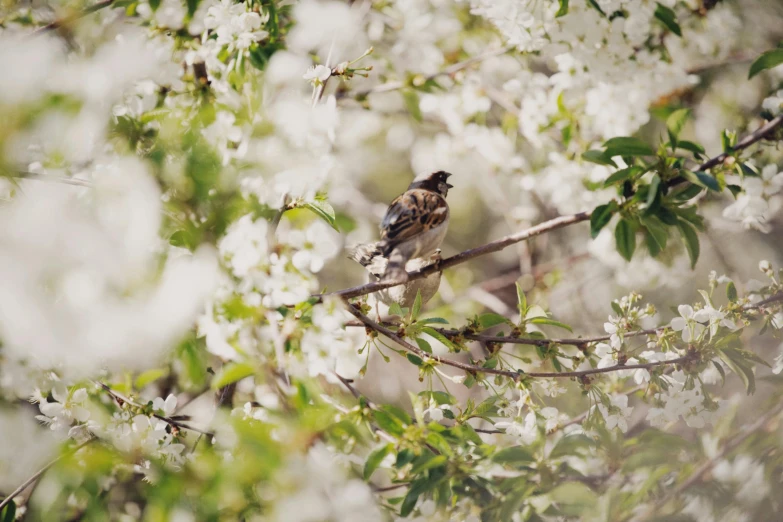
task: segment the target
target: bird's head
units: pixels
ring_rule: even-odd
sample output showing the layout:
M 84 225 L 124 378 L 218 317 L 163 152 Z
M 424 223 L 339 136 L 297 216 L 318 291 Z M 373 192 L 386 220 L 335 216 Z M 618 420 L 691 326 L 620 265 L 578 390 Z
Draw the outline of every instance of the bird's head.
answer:
M 421 174 L 415 178 L 408 188 L 409 190 L 419 188 L 429 190 L 440 194 L 445 197 L 452 186 L 447 181 L 451 174 L 444 171 L 435 171 L 437 172 Z

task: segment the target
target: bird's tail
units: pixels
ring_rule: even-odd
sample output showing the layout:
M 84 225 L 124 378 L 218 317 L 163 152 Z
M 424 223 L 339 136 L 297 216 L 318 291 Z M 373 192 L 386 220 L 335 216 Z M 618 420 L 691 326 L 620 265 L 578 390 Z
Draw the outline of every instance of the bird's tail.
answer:
M 376 257 L 381 256 L 382 253 L 377 243 L 369 243 L 367 244 L 360 244 L 351 249 L 348 254 L 349 258 L 366 267 L 372 264 Z
M 400 251 L 399 249 L 393 249 L 388 258 L 388 263 L 386 269 L 381 278 L 381 282 L 390 282 L 403 283 L 408 280 L 408 274 L 405 268 L 408 260 Z

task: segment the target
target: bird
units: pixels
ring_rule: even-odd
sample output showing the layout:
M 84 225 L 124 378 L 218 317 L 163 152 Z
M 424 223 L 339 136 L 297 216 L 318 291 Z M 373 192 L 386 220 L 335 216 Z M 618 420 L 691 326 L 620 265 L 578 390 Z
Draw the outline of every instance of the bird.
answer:
M 381 239 L 374 248 L 388 261 L 384 272 L 380 278 L 381 282 L 402 284 L 408 280 L 406 265 L 410 259 L 427 258 L 439 248 L 445 237 L 449 220 L 449 208 L 446 199 L 449 189 L 454 187 L 447 182 L 451 174 L 444 171 L 420 174 L 414 179 L 405 192 L 392 201 L 381 223 L 380 230 Z
M 374 298 L 389 307 L 395 303 L 404 308 L 411 308 L 415 301 L 416 295 L 420 293 L 422 305 L 427 303 L 438 291 L 441 278 L 441 271 L 436 271 L 426 277 L 381 290 L 373 294 Z M 371 282 L 380 280 L 387 268 L 388 260 L 383 256 L 378 248 L 378 242 L 359 246 L 350 252 L 349 257 L 366 268 L 369 273 L 369 278 Z M 405 266 L 406 271 L 418 270 L 430 264 L 436 263 L 441 260 L 441 250 L 437 249 L 426 258 L 415 258 L 408 261 Z

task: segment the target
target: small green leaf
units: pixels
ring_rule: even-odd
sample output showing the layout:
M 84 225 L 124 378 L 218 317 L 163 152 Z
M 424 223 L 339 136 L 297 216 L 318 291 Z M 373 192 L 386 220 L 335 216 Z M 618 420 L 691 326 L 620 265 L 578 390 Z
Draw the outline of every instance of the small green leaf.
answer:
M 443 344 L 451 351 L 459 351 L 459 347 L 452 342 L 452 341 L 436 330 L 431 327 L 424 327 L 421 331 L 441 342 Z
M 389 314 L 392 315 L 396 316 L 403 317 L 406 315 L 403 311 L 399 304 L 399 303 L 394 302 L 389 308 Z
M 617 225 L 615 229 L 615 234 L 616 248 L 623 258 L 630 262 L 636 246 L 636 235 L 629 221 L 622 219 Z
M 365 480 L 369 480 L 373 473 L 379 466 L 385 458 L 388 455 L 393 451 L 394 447 L 391 443 L 381 447 L 371 453 L 368 457 L 364 467 L 363 475 Z
M 677 225 L 685 245 L 691 261 L 691 268 L 694 268 L 699 258 L 700 250 L 698 235 L 696 231 L 688 222 L 681 220 Z
M 497 452 L 492 457 L 492 461 L 503 464 L 514 464 L 531 463 L 535 461 L 535 457 L 531 451 L 521 446 L 515 446 L 511 447 L 505 448 Z
M 0 514 L 0 520 L 3 522 L 14 522 L 16 515 L 17 507 L 15 502 L 12 501 L 6 505 L 3 510 Z
M 651 156 L 655 154 L 654 150 L 646 143 L 639 139 L 634 137 L 615 137 L 605 142 L 604 146 L 606 149 L 605 155 L 609 157 L 622 156 Z
M 610 203 L 596 207 L 591 214 L 590 220 L 591 236 L 594 240 L 599 233 L 610 221 L 617 208 L 617 203 L 613 199 Z
M 417 289 L 417 293 L 413 304 L 412 311 L 412 318 L 414 319 L 418 317 L 421 310 L 422 300 L 421 291 Z
M 303 206 L 313 212 L 325 221 L 333 228 L 339 232 L 339 230 L 336 225 L 336 221 L 335 212 L 329 203 L 324 200 L 315 200 L 312 202 L 306 202 Z
M 421 350 L 427 353 L 432 353 L 432 349 L 430 345 L 425 339 L 419 338 L 417 337 L 415 340 L 417 344 Z
M 226 386 L 234 383 L 249 376 L 253 375 L 255 371 L 254 367 L 247 363 L 228 363 L 220 369 L 213 379 L 210 387 L 214 390 L 220 389 Z
M 401 420 L 383 411 L 374 411 L 373 417 L 380 428 L 392 435 L 400 436 L 405 432 Z
M 727 285 L 726 290 L 726 294 L 728 299 L 732 302 L 736 302 L 738 299 L 738 293 L 735 285 L 731 280 Z
M 444 324 L 446 325 L 450 323 L 444 318 L 437 317 L 433 317 L 431 318 L 425 318 L 418 320 L 417 319 L 417 323 L 422 324 Z
M 681 37 L 682 35 L 682 31 L 677 21 L 675 12 L 670 8 L 658 3 L 655 13 L 655 17 L 667 28 L 673 33 Z
M 481 329 L 484 330 L 500 324 L 513 324 L 505 317 L 498 314 L 492 313 L 486 313 L 478 316 L 478 322 Z
M 542 317 L 537 317 L 528 321 L 528 323 L 540 325 L 545 325 L 554 326 L 568 330 L 569 332 L 573 332 L 572 328 L 568 325 L 550 318 Z
M 625 181 L 625 180 L 632 179 L 641 174 L 645 172 L 645 168 L 637 166 L 627 167 L 628 168 L 621 169 L 615 172 L 607 178 L 604 182 L 604 187 L 608 187 L 614 184 Z
M 721 191 L 720 185 L 717 179 L 710 175 L 702 171 L 692 172 L 688 170 L 682 170 L 681 175 L 687 180 L 695 184 L 717 192 Z
M 483 363 L 482 368 L 490 369 L 494 369 L 496 368 L 498 363 L 498 359 L 496 357 L 492 357 L 488 359 Z
M 419 97 L 418 93 L 414 90 L 410 89 L 403 89 L 402 92 L 403 99 L 408 110 L 412 117 L 418 122 L 422 122 L 423 118 L 419 102 Z
M 649 209 L 653 204 L 658 194 L 659 189 L 661 182 L 661 180 L 658 174 L 654 174 L 651 179 L 646 200 L 646 204 Z
M 748 79 L 752 78 L 761 72 L 768 69 L 773 68 L 783 63 L 783 49 L 774 49 L 764 53 L 754 61 L 750 68 Z
M 412 363 L 417 366 L 421 366 L 423 364 L 423 360 L 415 354 L 409 353 L 407 354 L 406 355 L 407 359 Z
M 431 453 L 425 453 L 415 461 L 410 472 L 413 476 L 414 475 L 426 470 L 440 466 L 446 463 L 448 459 L 445 455 L 435 455 Z
M 168 374 L 168 370 L 163 368 L 154 368 L 141 373 L 141 374 L 136 377 L 134 384 L 135 388 L 142 389 L 151 383 L 163 377 Z
M 725 371 L 722 366 L 721 364 L 714 360 L 712 362 L 715 367 L 721 376 L 722 381 L 721 386 L 725 385 L 725 380 L 726 376 Z
M 690 109 L 678 109 L 670 114 L 666 121 L 666 125 L 669 132 L 677 139 L 690 115 Z
M 198 8 L 198 7 L 201 2 L 201 0 L 186 0 L 186 2 L 188 10 L 188 16 L 192 17 L 195 13 Z
M 594 163 L 601 165 L 613 166 L 613 167 L 617 168 L 617 164 L 604 151 L 596 150 L 588 150 L 581 155 L 582 159 Z
M 559 0 L 559 9 L 556 14 L 555 17 L 560 17 L 564 16 L 568 13 L 569 5 L 569 0 Z
M 573 456 L 589 449 L 596 445 L 595 441 L 589 437 L 583 434 L 574 434 L 562 437 L 555 445 L 550 454 L 550 458 L 567 457 Z
M 526 315 L 528 310 L 526 296 L 521 286 L 517 281 L 516 286 L 517 295 L 518 303 L 518 308 L 520 315 L 520 320 L 524 319 L 525 315 Z
M 666 248 L 668 236 L 668 230 L 655 216 L 642 218 L 642 225 L 644 226 L 649 238 L 654 242 L 656 248 L 650 248 L 650 244 L 648 241 L 648 248 L 652 256 L 656 257 L 659 252 Z
M 696 157 L 700 159 L 705 152 L 704 147 L 696 143 L 689 141 L 685 140 L 681 140 L 677 143 L 678 148 L 692 152 Z

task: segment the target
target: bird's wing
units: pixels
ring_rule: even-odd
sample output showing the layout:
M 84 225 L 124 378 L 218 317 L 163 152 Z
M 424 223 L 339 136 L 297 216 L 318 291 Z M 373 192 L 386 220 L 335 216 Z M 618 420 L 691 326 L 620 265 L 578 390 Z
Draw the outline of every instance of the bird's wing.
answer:
M 368 244 L 362 244 L 358 245 L 349 251 L 348 257 L 365 267 L 370 274 L 376 276 L 376 279 L 384 273 L 387 265 L 387 261 L 384 257 L 379 247 L 379 243 L 370 243 Z
M 448 219 L 449 209 L 445 199 L 437 193 L 423 189 L 415 189 L 407 191 L 395 199 L 391 204 L 381 224 L 381 242 L 386 254 L 395 245 L 419 235 L 442 224 Z

